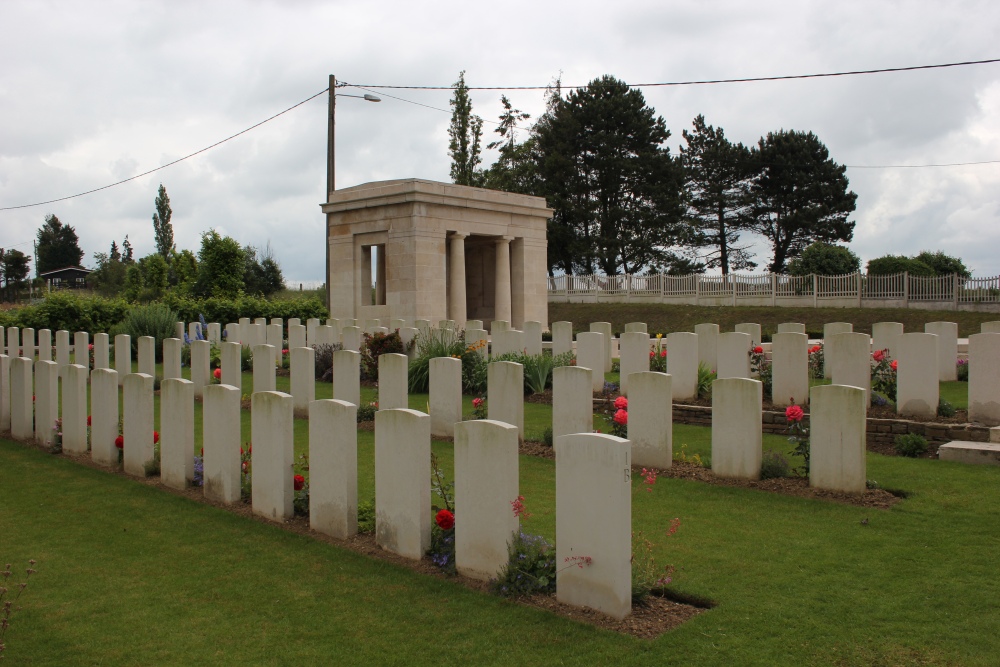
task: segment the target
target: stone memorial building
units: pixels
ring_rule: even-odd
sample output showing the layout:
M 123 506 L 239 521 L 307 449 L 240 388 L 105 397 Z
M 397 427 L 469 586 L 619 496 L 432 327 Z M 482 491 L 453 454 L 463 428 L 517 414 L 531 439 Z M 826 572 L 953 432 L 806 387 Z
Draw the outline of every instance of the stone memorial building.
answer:
M 435 325 L 441 320 L 453 320 L 462 329 L 468 319 L 507 321 L 519 329 L 525 321 L 537 321 L 547 328 L 547 255 L 546 224 L 551 214 L 543 198 L 418 179 L 403 179 L 364 184 L 331 192 L 321 208 L 326 217 L 328 248 L 327 276 L 331 317 L 363 320 L 379 318 L 426 319 Z

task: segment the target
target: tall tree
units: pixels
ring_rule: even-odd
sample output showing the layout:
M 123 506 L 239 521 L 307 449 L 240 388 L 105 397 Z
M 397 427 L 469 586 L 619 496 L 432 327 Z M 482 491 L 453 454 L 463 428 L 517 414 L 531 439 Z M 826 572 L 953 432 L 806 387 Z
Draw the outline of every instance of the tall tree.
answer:
M 160 183 L 157 196 L 154 201 L 156 211 L 152 217 L 154 229 L 154 234 L 157 251 L 165 260 L 169 261 L 171 252 L 174 246 L 174 236 L 171 221 L 172 213 L 169 197 L 162 183 Z
M 477 186 L 482 184 L 483 174 L 479 166 L 481 162 L 482 119 L 472 113 L 472 103 L 464 78 L 465 70 L 460 73 L 459 79 L 453 86 L 455 91 L 449 103 L 452 108 L 452 117 L 448 132 L 449 136 L 449 154 L 452 160 L 450 175 L 455 184 Z
M 42 227 L 37 231 L 37 252 L 36 275 L 57 269 L 73 266 L 79 266 L 84 253 L 79 246 L 79 241 L 74 228 L 69 225 L 65 225 L 54 215 L 47 215 Z
M 122 246 L 122 262 L 127 265 L 132 264 L 134 261 L 133 249 L 126 233 Z
M 229 237 L 224 237 L 212 229 L 202 234 L 202 241 L 197 260 L 197 279 L 193 290 L 195 295 L 207 297 L 212 296 L 228 298 L 234 297 L 244 288 L 245 266 L 244 252 L 237 241 Z
M 108 259 L 112 261 L 121 261 L 122 257 L 121 253 L 116 242 L 113 239 L 108 255 Z
M 816 241 L 831 243 L 852 240 L 855 223 L 847 218 L 855 210 L 857 195 L 850 190 L 845 168 L 833 161 L 826 146 L 811 132 L 783 131 L 768 133 L 767 138 L 761 138 L 755 156 L 757 175 L 751 190 L 753 201 L 754 229 L 770 241 L 773 253 L 769 270 L 775 273 L 784 273 L 788 261 L 800 255 L 805 248 Z
M 31 258 L 19 250 L 13 249 L 5 251 L 0 248 L 0 273 L 3 277 L 6 300 L 11 301 L 15 300 L 19 291 L 23 288 L 30 273 L 30 264 Z
M 693 122 L 693 131 L 682 131 L 686 144 L 680 148 L 680 159 L 684 168 L 687 211 L 685 217 L 687 224 L 685 244 L 695 250 L 705 248 L 709 251 L 700 257 L 706 268 L 720 267 L 723 275 L 757 266 L 749 250 L 750 244 L 739 245 L 741 233 L 751 229 L 749 191 L 753 173 L 750 163 L 750 151 L 741 143 L 733 144 L 726 138 L 723 130 L 707 124 L 703 115 L 698 115 Z
M 626 83 L 607 75 L 557 101 L 536 126 L 539 166 L 549 206 L 555 210 L 552 226 L 558 233 L 549 239 L 549 269 L 594 271 L 595 267 L 607 274 L 632 273 L 666 264 L 672 256 L 670 250 L 680 235 L 682 170 L 665 145 L 670 135 L 663 119 L 647 106 L 641 91 L 630 89 Z

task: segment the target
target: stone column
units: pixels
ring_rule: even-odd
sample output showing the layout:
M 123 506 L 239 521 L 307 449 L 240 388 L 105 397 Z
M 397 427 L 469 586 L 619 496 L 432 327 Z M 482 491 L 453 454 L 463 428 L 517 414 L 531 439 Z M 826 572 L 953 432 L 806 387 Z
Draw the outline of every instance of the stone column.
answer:
M 448 317 L 455 321 L 457 328 L 462 329 L 466 328 L 467 312 L 466 279 L 465 270 L 465 239 L 468 234 L 460 233 L 453 233 L 449 238 L 450 244 L 449 267 L 448 306 Z
M 494 303 L 495 307 L 493 319 L 511 322 L 512 318 L 511 278 L 510 265 L 510 242 L 513 238 L 504 236 L 496 240 L 495 295 Z
M 376 266 L 376 284 L 375 305 L 386 305 L 386 279 L 387 274 L 386 255 L 386 244 L 377 245 Z
M 510 246 L 511 272 L 511 327 L 517 329 L 522 329 L 525 321 L 533 316 L 526 316 L 525 299 L 526 297 L 525 238 L 514 238 Z

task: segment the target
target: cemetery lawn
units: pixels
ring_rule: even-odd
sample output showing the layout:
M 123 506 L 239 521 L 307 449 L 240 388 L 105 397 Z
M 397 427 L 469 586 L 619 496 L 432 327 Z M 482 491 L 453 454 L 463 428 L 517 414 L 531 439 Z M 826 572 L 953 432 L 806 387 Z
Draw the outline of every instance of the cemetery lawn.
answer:
M 39 562 L 6 636 L 10 664 L 46 665 L 207 664 L 528 664 L 995 665 L 1000 621 L 995 612 L 1000 586 L 994 570 L 1000 525 L 1000 468 L 868 454 L 868 478 L 911 495 L 888 511 L 662 477 L 648 491 L 637 474 L 633 476 L 633 528 L 654 540 L 657 563 L 676 565 L 673 591 L 714 601 L 718 605 L 653 641 L 602 630 L 471 590 L 446 578 L 430 577 L 169 492 L 157 486 L 96 469 L 21 444 L 0 440 L 0 558 L 22 571 L 30 557 Z M 555 539 L 554 462 L 522 455 L 519 481 L 530 513 L 523 529 Z M 359 500 L 374 497 L 374 433 L 359 429 Z M 710 456 L 710 429 L 676 423 L 673 450 Z M 550 423 L 550 406 L 525 404 L 528 438 Z M 450 480 L 453 460 L 451 442 L 435 441 L 432 448 Z M 295 455 L 306 452 L 308 422 L 295 420 Z M 764 450 L 790 451 L 785 437 L 764 435 Z M 201 404 L 196 403 L 195 451 L 202 445 Z M 682 519 L 679 532 L 668 539 L 664 533 L 673 517 Z M 427 396 L 410 396 L 411 407 L 424 410 Z M 243 411 L 243 441 L 250 440 L 249 412 Z M 319 398 L 330 388 L 317 383 Z
M 614 332 L 622 332 L 629 322 L 646 322 L 650 334 L 680 331 L 693 331 L 696 324 L 708 322 L 718 323 L 722 332 L 733 331 L 737 323 L 760 323 L 766 341 L 777 331 L 777 325 L 786 322 L 804 323 L 811 337 L 822 337 L 823 324 L 833 322 L 852 322 L 854 332 L 871 333 L 872 325 L 877 322 L 898 322 L 903 324 L 905 332 L 924 332 L 924 323 L 939 321 L 957 322 L 960 338 L 980 332 L 981 322 L 1000 320 L 1000 314 L 992 312 L 958 311 L 951 310 L 939 311 L 912 309 L 780 307 L 664 305 L 659 304 L 593 303 L 579 304 L 549 303 L 549 322 L 573 321 L 575 333 L 587 329 L 589 322 L 610 321 Z

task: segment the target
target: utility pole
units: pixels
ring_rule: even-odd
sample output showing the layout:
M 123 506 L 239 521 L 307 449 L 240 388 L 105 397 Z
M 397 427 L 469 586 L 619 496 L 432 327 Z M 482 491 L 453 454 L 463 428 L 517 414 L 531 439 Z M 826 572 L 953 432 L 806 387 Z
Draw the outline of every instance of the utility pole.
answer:
M 328 127 L 328 144 L 326 197 L 329 202 L 329 193 L 335 190 L 335 130 L 336 76 L 331 74 L 329 78 Z M 332 288 L 330 284 L 330 264 L 329 231 L 326 217 L 323 222 L 325 254 L 326 259 L 324 269 L 324 282 L 326 286 L 326 300 L 329 311 L 331 304 Z

